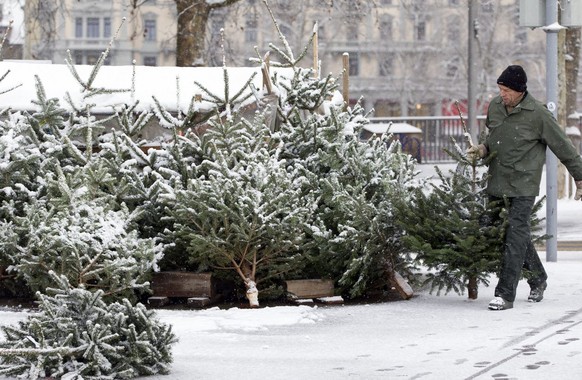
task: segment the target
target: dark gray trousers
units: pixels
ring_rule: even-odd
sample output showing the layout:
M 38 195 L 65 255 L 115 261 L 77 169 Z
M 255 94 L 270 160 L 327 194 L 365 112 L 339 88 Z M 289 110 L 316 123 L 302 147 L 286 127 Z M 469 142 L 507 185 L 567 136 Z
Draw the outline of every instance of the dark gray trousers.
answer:
M 516 291 L 521 275 L 522 268 L 529 270 L 532 275 L 528 280 L 529 287 L 533 289 L 547 280 L 547 275 L 545 270 L 531 239 L 530 222 L 531 214 L 535 201 L 535 197 L 515 197 L 509 199 L 509 224 L 507 228 L 505 240 L 505 248 L 501 274 L 500 272 L 499 281 L 495 289 L 495 297 L 501 297 L 507 301 L 514 302 L 516 295 Z

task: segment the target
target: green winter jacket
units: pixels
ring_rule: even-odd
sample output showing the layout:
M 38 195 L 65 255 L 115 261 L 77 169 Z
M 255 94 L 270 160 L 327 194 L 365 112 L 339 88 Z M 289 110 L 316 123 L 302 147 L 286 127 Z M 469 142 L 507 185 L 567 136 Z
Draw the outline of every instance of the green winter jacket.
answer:
M 543 168 L 546 157 L 546 147 L 549 147 L 576 180 L 582 180 L 582 159 L 565 133 L 560 127 L 553 116 L 543 104 L 526 92 L 524 99 L 508 114 L 499 96 L 495 97 L 489 105 L 486 121 L 488 133 L 485 143 L 489 154 L 496 153 L 488 168 L 490 177 L 488 181 L 487 194 L 499 197 L 538 196 Z

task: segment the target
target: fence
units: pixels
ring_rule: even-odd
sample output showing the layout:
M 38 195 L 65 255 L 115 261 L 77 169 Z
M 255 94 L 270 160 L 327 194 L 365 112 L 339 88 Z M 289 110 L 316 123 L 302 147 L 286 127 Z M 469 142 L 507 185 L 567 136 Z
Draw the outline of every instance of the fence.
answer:
M 404 151 L 409 153 L 421 163 L 440 163 L 453 162 L 453 160 L 443 149 L 454 150 L 454 144 L 451 138 L 454 138 L 464 151 L 467 146 L 461 121 L 458 116 L 445 116 L 437 117 L 404 117 L 370 118 L 370 123 L 407 123 L 422 130 L 421 138 L 403 135 L 399 136 Z M 478 116 L 478 135 L 485 129 L 484 122 L 486 116 Z

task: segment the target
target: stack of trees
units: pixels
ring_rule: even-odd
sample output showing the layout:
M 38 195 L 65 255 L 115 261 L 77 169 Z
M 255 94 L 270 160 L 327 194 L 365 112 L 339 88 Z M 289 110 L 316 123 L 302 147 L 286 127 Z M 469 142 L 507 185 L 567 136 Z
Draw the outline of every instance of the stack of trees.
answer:
M 167 372 L 171 357 L 169 349 L 175 338 L 169 327 L 158 321 L 137 302 L 148 290 L 148 275 L 157 270 L 209 271 L 235 280 L 253 307 L 258 305 L 258 290 L 269 296 L 281 296 L 283 279 L 331 278 L 348 298 L 362 296 L 372 289 L 390 287 L 396 272 L 411 276 L 417 264 L 411 254 L 424 259 L 423 265 L 436 266 L 442 255 L 432 262 L 422 252 L 441 236 L 429 236 L 420 226 L 427 218 L 403 224 L 398 220 L 426 214 L 432 205 L 451 217 L 450 234 L 467 255 L 484 208 L 478 199 L 451 183 L 434 198 L 426 198 L 415 173 L 415 161 L 387 136 L 361 142 L 359 133 L 368 120 L 360 104 L 348 108 L 337 90 L 338 80 L 331 75 L 324 78 L 298 65 L 308 48 L 296 58 L 281 34 L 282 49 L 272 44 L 273 54 L 280 58 L 278 65 L 291 68 L 291 76 L 266 75 L 269 85 L 262 89 L 251 88 L 250 81 L 232 96 L 226 65 L 224 94 L 212 94 L 199 85 L 204 100 L 216 104 L 212 116 L 197 119 L 191 110 L 172 115 L 158 103 L 156 109 L 137 113 L 135 103 L 114 109 L 119 128 L 106 132 L 92 113 L 91 97 L 109 91 L 92 86 L 107 55 L 106 51 L 87 78 L 80 77 L 70 59 L 68 63 L 80 86 L 84 101 L 64 109 L 59 100 L 47 98 L 41 82 L 37 80 L 37 113 L 2 112 L 0 147 L 0 263 L 5 277 L 23 285 L 40 300 L 40 311 L 15 328 L 3 328 L 8 340 L 0 344 L 0 373 L 32 378 L 64 375 L 101 378 L 129 377 Z M 147 149 L 148 142 L 139 139 L 139 132 L 152 117 L 174 130 L 174 138 L 157 149 Z M 454 204 L 464 204 L 472 228 L 457 236 Z M 481 250 L 497 244 L 498 226 L 478 241 Z M 469 274 L 478 278 L 491 267 L 478 267 Z M 460 265 L 475 268 L 474 257 L 467 257 Z M 268 73 L 267 63 L 258 57 L 258 64 Z M 470 272 L 459 271 L 461 280 Z M 421 243 L 403 246 L 404 241 Z M 426 205 L 415 210 L 411 205 Z
M 93 87 L 106 56 L 106 51 L 87 78 L 80 76 L 70 60 L 71 73 L 78 79 L 83 100 L 75 105 L 69 96 L 67 109 L 59 99 L 49 99 L 37 77 L 36 113 L 3 111 L 0 157 L 1 161 L 0 223 L 2 276 L 26 287 L 40 301 L 40 310 L 18 326 L 3 328 L 8 340 L 2 343 L 0 373 L 34 378 L 43 376 L 124 377 L 166 372 L 171 359 L 168 347 L 176 340 L 170 329 L 136 303 L 148 290 L 148 276 L 158 269 L 208 271 L 234 277 L 255 306 L 258 289 L 271 290 L 270 295 L 282 294 L 281 280 L 316 276 L 334 279 L 344 293 L 356 297 L 373 286 L 386 285 L 395 268 L 407 272 L 409 263 L 396 238 L 402 233 L 394 223 L 391 199 L 406 198 L 414 176 L 414 161 L 386 138 L 362 143 L 358 133 L 368 121 L 361 106 L 347 107 L 336 90 L 336 77 L 317 78 L 312 70 L 298 66 L 303 54 L 296 59 L 281 35 L 285 49 L 272 48 L 294 75 L 269 77 L 271 97 L 263 97 L 265 91 L 247 86 L 232 96 L 226 66 L 224 94 L 212 94 L 201 88 L 204 99 L 216 103 L 214 115 L 199 129 L 188 112 L 173 116 L 158 103 L 157 109 L 137 114 L 132 103 L 116 110 L 119 129 L 106 132 L 93 113 L 91 98 L 114 90 Z M 157 149 L 145 149 L 147 142 L 139 139 L 139 131 L 152 116 L 174 129 L 174 138 Z M 259 110 L 245 117 L 252 96 L 257 98 Z M 126 360 L 119 354 L 131 346 L 131 360 Z M 274 107 L 265 107 L 265 99 L 275 99 Z

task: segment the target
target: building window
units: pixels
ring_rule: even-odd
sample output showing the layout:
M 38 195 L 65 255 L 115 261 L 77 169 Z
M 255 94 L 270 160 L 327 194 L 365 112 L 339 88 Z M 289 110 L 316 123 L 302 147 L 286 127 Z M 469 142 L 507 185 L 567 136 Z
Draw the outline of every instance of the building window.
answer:
M 459 68 L 459 63 L 460 63 L 458 58 L 454 58 L 453 60 L 447 63 L 446 70 L 446 74 L 447 78 L 453 78 L 457 77 L 457 75 Z
M 359 74 L 359 54 L 357 53 L 350 53 L 349 58 L 349 75 L 352 76 L 358 76 Z
M 461 23 L 459 18 L 455 16 L 449 18 L 449 20 L 447 30 L 447 36 L 449 41 L 459 41 L 461 33 L 460 28 Z
M 215 36 L 219 36 L 224 28 L 225 23 L 223 18 L 219 19 L 213 19 L 211 23 L 211 32 L 213 37 Z
M 79 17 L 75 19 L 75 37 L 78 38 L 82 38 L 83 36 L 83 19 Z
M 358 25 L 356 24 L 349 24 L 347 28 L 347 37 L 348 41 L 358 41 Z
M 156 41 L 157 39 L 156 20 L 151 19 L 147 19 L 144 23 L 144 39 L 147 41 Z
M 379 76 L 384 77 L 389 76 L 393 74 L 393 61 L 392 57 L 380 57 L 379 61 Z
M 99 38 L 100 36 L 99 24 L 100 22 L 99 18 L 89 17 L 91 18 L 87 18 L 87 37 L 90 38 Z
M 88 51 L 86 54 L 86 64 L 91 65 L 95 65 L 100 57 L 101 53 L 97 51 Z
M 109 17 L 105 17 L 103 20 L 103 37 L 107 38 L 111 37 L 111 18 Z
M 383 18 L 380 23 L 380 36 L 382 40 L 392 40 L 393 32 L 392 34 L 392 29 L 393 21 L 391 16 L 386 16 L 388 17 L 383 17 Z
M 423 21 L 419 21 L 416 26 L 416 40 L 419 41 L 424 41 L 426 37 L 426 23 Z
M 292 36 L 292 32 L 293 30 L 288 26 L 284 24 L 281 24 L 280 27 L 281 33 L 287 38 L 291 37 Z
M 144 62 L 144 66 L 157 66 L 157 57 L 155 56 L 144 56 L 143 61 Z
M 72 52 L 72 55 L 76 64 L 80 65 L 83 64 L 90 65 L 94 65 L 98 61 L 102 54 L 102 51 L 86 50 L 79 50 Z M 111 65 L 111 55 L 108 55 L 105 60 L 104 65 Z
M 258 24 L 257 19 L 255 14 L 252 14 L 247 17 L 246 21 L 245 34 L 245 41 L 248 42 L 257 42 L 258 38 L 258 31 L 257 33 Z

